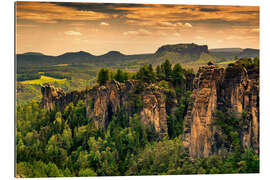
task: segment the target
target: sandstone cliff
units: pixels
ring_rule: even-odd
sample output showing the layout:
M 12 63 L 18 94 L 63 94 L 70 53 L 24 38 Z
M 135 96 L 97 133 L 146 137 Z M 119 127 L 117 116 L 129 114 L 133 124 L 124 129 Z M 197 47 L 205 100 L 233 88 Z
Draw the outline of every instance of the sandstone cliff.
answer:
M 87 93 L 87 114 L 88 118 L 93 118 L 95 123 L 97 127 L 104 127 L 106 128 L 109 122 L 112 118 L 112 115 L 116 113 L 122 109 L 123 110 L 128 113 L 129 116 L 132 116 L 133 109 L 133 102 L 130 101 L 131 97 L 130 96 L 134 94 L 139 85 L 138 81 L 131 80 L 126 82 L 125 84 L 121 84 L 116 81 L 112 80 L 107 82 L 105 86 L 96 86 Z M 142 107 L 140 108 L 138 113 L 143 124 L 148 125 L 153 125 L 156 131 L 161 134 L 167 133 L 166 109 L 165 106 L 165 98 L 164 94 L 160 88 L 156 86 L 150 86 L 145 88 L 140 94 L 142 103 Z
M 239 61 L 225 68 L 219 68 L 211 62 L 207 65 L 200 68 L 195 78 L 193 76 L 187 77 L 187 81 L 184 87 L 192 92 L 185 116 L 184 123 L 183 143 L 191 157 L 206 157 L 220 153 L 223 148 L 227 152 L 231 151 L 231 143 L 225 137 L 230 135 L 224 133 L 217 125 L 217 113 L 221 111 L 228 115 L 232 115 L 238 119 L 240 125 L 237 130 L 243 148 L 252 148 L 258 155 L 259 151 L 259 70 L 258 66 L 240 64 L 243 63 Z M 142 123 L 147 126 L 153 126 L 156 132 L 162 136 L 168 134 L 167 115 L 173 114 L 176 108 L 180 103 L 177 97 L 167 98 L 164 89 L 155 84 L 148 84 L 135 80 L 129 80 L 122 84 L 112 79 L 102 86 L 96 86 L 89 90 L 77 91 L 66 93 L 62 90 L 46 84 L 41 90 L 43 95 L 41 105 L 48 110 L 63 110 L 65 106 L 72 102 L 75 104 L 80 100 L 85 101 L 86 107 L 86 114 L 89 119 L 92 118 L 97 128 L 107 128 L 114 115 L 119 112 L 124 112 L 131 118 L 135 113 L 138 114 Z
M 193 83 L 194 87 L 188 108 L 188 111 L 185 119 L 184 144 L 192 157 L 206 157 L 220 152 L 221 148 L 220 144 L 226 144 L 226 142 L 222 142 L 222 134 L 216 125 L 216 112 L 224 110 L 229 114 L 232 114 L 238 118 L 240 118 L 243 112 L 248 112 L 246 117 L 244 118 L 245 124 L 238 131 L 240 135 L 241 143 L 244 148 L 253 148 L 257 154 L 259 151 L 259 88 L 258 69 L 254 68 L 248 69 L 238 63 L 232 64 L 226 69 L 216 67 L 213 63 L 210 63 L 206 66 L 200 68 Z M 228 144 L 227 150 L 229 151 L 229 146 Z
M 213 152 L 211 147 L 214 140 L 214 133 L 212 125 L 214 121 L 215 112 L 217 107 L 217 87 L 220 85 L 224 71 L 224 69 L 219 69 L 212 64 L 200 68 L 194 80 L 194 88 L 191 97 L 186 118 L 185 117 L 184 144 L 188 148 L 190 155 L 194 157 L 197 156 L 208 156 Z
M 47 109 L 50 110 L 56 109 L 62 111 L 65 107 L 67 105 L 72 102 L 72 103 L 76 104 L 78 101 L 79 100 L 85 100 L 86 96 L 86 91 L 74 91 L 66 93 L 61 89 L 60 88 L 56 88 L 50 85 L 51 84 L 47 84 L 41 87 L 42 96 L 41 103 L 42 107 Z
M 136 92 L 140 85 L 138 81 L 130 80 L 123 84 L 113 80 L 108 82 L 103 86 L 96 86 L 91 89 L 80 92 L 74 91 L 66 94 L 61 90 L 48 85 L 42 87 L 42 106 L 49 110 L 56 108 L 63 110 L 64 107 L 71 102 L 75 104 L 80 99 L 85 101 L 86 105 L 86 113 L 88 118 L 93 118 L 96 127 L 102 128 L 106 128 L 111 120 L 113 115 L 121 110 L 125 111 L 130 116 L 132 116 L 134 112 L 134 101 L 140 99 L 141 103 L 141 107 L 137 107 L 136 113 L 138 113 L 143 124 L 146 125 L 153 126 L 156 132 L 160 134 L 160 135 L 167 134 L 167 128 L 166 111 L 165 96 L 163 90 L 154 84 L 150 85 L 145 84 L 141 85 L 146 87 L 140 93 Z M 136 100 L 132 96 L 137 93 Z

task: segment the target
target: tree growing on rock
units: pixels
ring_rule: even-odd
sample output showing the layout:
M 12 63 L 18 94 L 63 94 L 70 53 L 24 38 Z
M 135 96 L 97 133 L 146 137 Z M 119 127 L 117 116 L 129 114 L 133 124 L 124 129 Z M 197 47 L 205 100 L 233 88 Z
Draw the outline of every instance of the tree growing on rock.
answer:
M 106 81 L 109 80 L 109 70 L 105 68 L 103 68 L 99 71 L 97 81 L 99 84 L 100 85 L 105 85 Z

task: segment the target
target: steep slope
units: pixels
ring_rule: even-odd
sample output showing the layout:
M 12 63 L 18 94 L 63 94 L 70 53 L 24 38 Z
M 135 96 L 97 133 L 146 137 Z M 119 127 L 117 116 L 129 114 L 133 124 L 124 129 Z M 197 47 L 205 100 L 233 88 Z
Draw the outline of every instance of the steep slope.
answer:
M 200 68 L 195 78 L 187 78 L 185 87 L 192 91 L 184 121 L 183 143 L 190 156 L 194 158 L 199 157 L 206 157 L 224 152 L 227 153 L 235 150 L 235 145 L 240 145 L 243 149 L 251 148 L 259 155 L 259 62 L 255 59 L 242 59 L 230 65 L 226 68 L 218 68 L 212 61 Z M 105 85 L 96 85 L 91 89 L 66 93 L 61 90 L 48 85 L 42 87 L 42 106 L 49 110 L 57 109 L 62 110 L 71 102 L 75 104 L 80 100 L 85 101 L 86 107 L 86 115 L 88 119 L 93 119 L 96 127 L 106 129 L 115 114 L 120 113 L 126 113 L 128 117 L 132 117 L 136 113 L 144 126 L 152 126 L 157 133 L 162 137 L 168 134 L 168 128 L 167 115 L 171 115 L 169 110 L 167 110 L 171 102 L 175 102 L 172 106 L 178 106 L 180 100 L 175 96 L 167 96 L 165 89 L 157 84 L 145 83 L 138 80 L 129 80 L 124 83 L 120 83 L 114 80 L 107 81 Z
M 211 155 L 219 153 L 224 145 L 225 151 L 230 151 L 231 144 L 223 139 L 229 135 L 222 133 L 220 128 L 217 125 L 218 121 L 216 115 L 217 111 L 225 111 L 225 113 L 232 114 L 239 119 L 241 119 L 241 126 L 236 130 L 240 137 L 241 145 L 245 148 L 253 148 L 256 153 L 259 153 L 259 80 L 258 76 L 259 72 L 257 66 L 246 67 L 242 65 L 240 61 L 239 61 L 225 69 L 221 68 L 218 68 L 211 63 L 204 67 L 200 68 L 194 80 L 194 87 L 188 109 L 188 112 L 185 121 L 184 143 L 189 152 L 190 156 L 195 157 L 207 157 Z M 240 117 L 244 114 L 245 112 L 245 117 Z
M 191 97 L 185 122 L 184 139 L 184 144 L 188 149 L 189 152 L 192 157 L 197 157 L 195 156 L 204 157 L 209 156 L 212 152 L 212 145 L 214 141 L 214 132 L 212 127 L 213 121 L 214 123 L 215 112 L 217 108 L 217 89 L 220 84 L 223 77 L 224 69 L 217 69 L 214 65 L 210 64 L 207 66 L 201 67 L 194 80 L 194 88 Z
M 113 80 L 107 82 L 105 86 L 96 86 L 89 90 L 81 91 L 82 92 L 75 91 L 68 93 L 64 93 L 62 90 L 49 85 L 44 86 L 41 90 L 43 95 L 42 100 L 42 106 L 47 109 L 50 110 L 56 109 L 63 110 L 65 106 L 71 102 L 75 104 L 80 100 L 84 100 L 86 103 L 86 112 L 88 118 L 93 118 L 95 123 L 96 127 L 103 128 L 107 128 L 108 124 L 112 120 L 112 116 L 121 110 L 128 113 L 129 116 L 133 116 L 134 113 L 138 113 L 143 124 L 147 126 L 153 126 L 156 132 L 162 135 L 167 134 L 167 126 L 166 113 L 165 96 L 163 90 L 157 86 L 151 86 L 144 84 L 144 86 L 148 86 L 144 90 L 137 92 L 141 85 L 138 81 L 131 80 L 126 82 L 125 84 L 121 84 L 118 82 Z M 138 101 L 139 100 L 141 104 L 140 106 L 134 104 L 134 99 Z M 137 112 L 133 112 L 136 105 Z

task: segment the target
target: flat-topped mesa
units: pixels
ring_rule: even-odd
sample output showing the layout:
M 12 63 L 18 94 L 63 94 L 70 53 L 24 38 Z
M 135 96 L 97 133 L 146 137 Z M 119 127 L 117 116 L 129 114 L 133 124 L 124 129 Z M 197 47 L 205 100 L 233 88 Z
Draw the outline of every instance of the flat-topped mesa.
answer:
M 246 125 L 238 131 L 243 148 L 253 148 L 257 154 L 259 150 L 259 90 L 258 79 L 254 78 L 259 71 L 252 69 L 248 69 L 236 63 L 231 65 L 225 69 L 223 68 L 218 68 L 210 61 L 208 65 L 200 68 L 193 82 L 194 87 L 188 107 L 188 111 L 185 118 L 184 137 L 184 144 L 188 151 L 191 157 L 208 157 L 208 156 L 220 153 L 222 148 L 221 144 L 225 145 L 225 149 L 229 151 L 231 144 L 222 140 L 224 136 L 216 124 L 217 119 L 216 115 L 217 111 L 226 110 L 226 113 L 231 114 L 240 119 L 243 112 L 249 112 L 244 119 Z M 253 70 L 249 78 L 249 74 L 248 70 Z
M 161 54 L 161 53 L 166 51 L 170 52 L 174 52 L 182 54 L 194 54 L 198 55 L 202 53 L 209 53 L 207 45 L 198 45 L 196 44 L 193 43 L 189 44 L 181 44 L 169 45 L 165 45 L 161 47 L 157 50 L 155 54 Z

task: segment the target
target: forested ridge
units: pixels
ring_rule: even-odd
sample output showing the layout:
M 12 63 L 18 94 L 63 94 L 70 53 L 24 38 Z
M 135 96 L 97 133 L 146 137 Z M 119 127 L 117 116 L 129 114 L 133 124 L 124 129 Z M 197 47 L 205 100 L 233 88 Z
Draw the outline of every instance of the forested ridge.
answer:
M 167 116 L 168 135 L 160 136 L 152 126 L 144 126 L 141 121 L 138 110 L 142 105 L 140 98 L 140 93 L 144 86 L 140 86 L 130 99 L 134 105 L 132 116 L 121 110 L 113 115 L 112 119 L 106 128 L 96 128 L 93 119 L 86 117 L 86 103 L 80 99 L 76 104 L 70 103 L 62 111 L 42 109 L 40 102 L 33 101 L 24 105 L 17 106 L 16 113 L 17 120 L 16 129 L 16 177 L 50 177 L 73 176 L 104 176 L 137 175 L 182 174 L 205 174 L 228 173 L 259 173 L 259 156 L 251 149 L 244 149 L 241 143 L 238 131 L 239 127 L 244 126 L 242 119 L 246 117 L 244 112 L 240 118 L 221 111 L 217 113 L 217 121 L 216 125 L 226 136 L 226 142 L 230 142 L 231 151 L 227 153 L 222 151 L 217 155 L 199 158 L 191 158 L 185 149 L 183 143 L 184 119 L 187 111 L 191 90 L 187 86 L 189 77 L 194 75 L 192 70 L 186 70 L 179 64 L 172 65 L 167 59 L 164 63 L 153 68 L 152 64 L 144 65 L 135 73 L 126 72 L 121 70 L 114 71 L 104 68 L 98 72 L 97 82 L 101 87 L 109 80 L 115 80 L 122 84 L 131 78 L 142 83 L 153 84 L 164 89 L 166 96 L 166 104 L 172 104 L 171 100 L 175 98 L 180 102 L 173 112 L 168 105 Z M 241 59 L 241 67 L 259 66 L 259 60 Z

